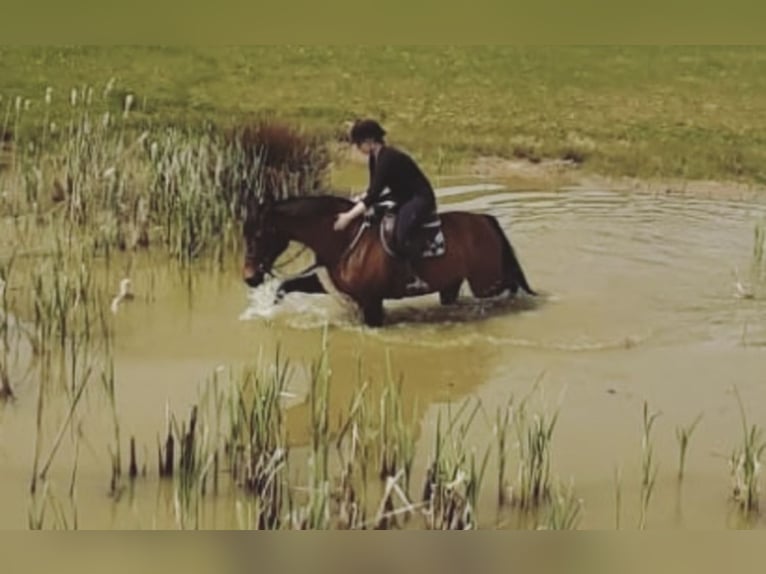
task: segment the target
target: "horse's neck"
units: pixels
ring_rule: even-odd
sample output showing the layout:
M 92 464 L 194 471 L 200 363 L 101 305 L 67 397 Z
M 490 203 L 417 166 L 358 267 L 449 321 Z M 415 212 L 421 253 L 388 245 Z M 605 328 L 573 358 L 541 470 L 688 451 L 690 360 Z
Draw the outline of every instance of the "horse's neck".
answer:
M 341 257 L 349 241 L 348 237 L 350 229 L 354 229 L 357 226 L 351 226 L 343 233 L 336 232 L 333 228 L 335 216 L 326 216 L 312 220 L 283 218 L 282 225 L 290 239 L 304 245 L 313 251 L 321 264 L 328 266 L 334 265 Z

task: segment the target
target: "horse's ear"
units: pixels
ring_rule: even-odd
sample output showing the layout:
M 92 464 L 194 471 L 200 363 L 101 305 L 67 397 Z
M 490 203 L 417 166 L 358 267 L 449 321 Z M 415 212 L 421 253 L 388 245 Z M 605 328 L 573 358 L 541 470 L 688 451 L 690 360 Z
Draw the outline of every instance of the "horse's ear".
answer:
M 272 207 L 274 203 L 274 197 L 272 193 L 268 192 L 264 192 L 261 203 L 263 208 L 264 212 L 269 212 Z

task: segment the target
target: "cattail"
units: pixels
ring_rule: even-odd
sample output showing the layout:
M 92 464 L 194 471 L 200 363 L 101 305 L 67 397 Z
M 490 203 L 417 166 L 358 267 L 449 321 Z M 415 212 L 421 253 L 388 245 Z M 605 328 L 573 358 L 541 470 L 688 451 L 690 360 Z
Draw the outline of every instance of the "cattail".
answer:
M 52 100 L 52 90 L 51 86 L 46 88 L 45 97 L 45 101 L 46 105 L 50 105 Z
M 103 93 L 103 97 L 106 99 L 113 89 L 114 87 L 115 82 L 115 78 L 111 78 L 106 85 Z
M 132 94 L 128 94 L 125 99 L 124 112 L 124 118 L 126 118 L 127 120 L 128 115 L 133 103 L 134 97 Z

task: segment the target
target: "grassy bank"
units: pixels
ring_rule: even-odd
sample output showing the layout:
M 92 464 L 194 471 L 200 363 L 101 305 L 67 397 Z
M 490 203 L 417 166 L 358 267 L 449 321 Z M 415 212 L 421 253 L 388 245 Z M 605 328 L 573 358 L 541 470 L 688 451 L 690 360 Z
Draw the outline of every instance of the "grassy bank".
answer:
M 571 159 L 586 172 L 620 176 L 731 180 L 762 183 L 766 155 L 766 48 L 625 47 L 553 48 L 483 47 L 356 47 L 140 48 L 101 48 L 0 48 L 2 113 L 12 109 L 18 96 L 31 99 L 29 107 L 42 109 L 46 87 L 53 88 L 52 118 L 67 111 L 70 89 L 84 85 L 102 86 L 115 77 L 112 103 L 117 113 L 129 92 L 135 95 L 135 122 L 189 126 L 206 122 L 227 123 L 252 113 L 265 113 L 300 122 L 333 135 L 345 121 L 364 114 L 382 118 L 395 141 L 418 155 L 434 173 L 458 172 L 481 156 L 532 159 Z

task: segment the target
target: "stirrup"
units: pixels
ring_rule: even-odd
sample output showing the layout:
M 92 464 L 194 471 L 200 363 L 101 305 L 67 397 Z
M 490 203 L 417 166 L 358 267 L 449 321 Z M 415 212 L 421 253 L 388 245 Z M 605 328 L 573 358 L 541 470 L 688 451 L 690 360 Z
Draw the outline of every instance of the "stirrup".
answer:
M 405 289 L 408 291 L 420 291 L 429 288 L 429 285 L 419 277 L 415 274 L 410 282 L 406 284 Z
M 415 272 L 413 262 L 408 259 L 405 264 L 405 266 L 408 276 L 408 281 L 405 285 L 405 290 L 410 291 L 420 291 L 428 288 L 430 286 Z

